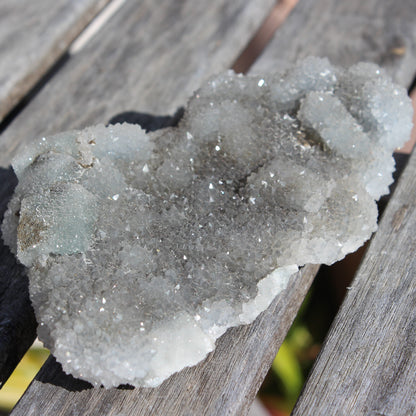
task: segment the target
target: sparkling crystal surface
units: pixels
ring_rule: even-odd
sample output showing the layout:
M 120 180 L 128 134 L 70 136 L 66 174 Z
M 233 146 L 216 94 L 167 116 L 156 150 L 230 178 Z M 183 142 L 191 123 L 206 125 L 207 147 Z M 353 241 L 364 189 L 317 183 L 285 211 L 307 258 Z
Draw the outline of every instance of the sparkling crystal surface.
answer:
M 179 126 L 148 134 L 135 125 L 96 126 L 43 138 L 25 149 L 13 163 L 19 182 L 2 225 L 3 238 L 29 271 L 31 297 L 39 324 L 38 334 L 68 373 L 106 387 L 127 383 L 138 386 L 156 386 L 175 371 L 199 362 L 214 348 L 216 340 L 228 327 L 252 322 L 271 302 L 301 265 L 308 263 L 333 263 L 359 247 L 376 229 L 377 210 L 375 200 L 388 191 L 394 165 L 391 152 L 410 136 L 412 109 L 406 90 L 396 85 L 374 64 L 358 64 L 346 70 L 334 67 L 325 59 L 307 58 L 285 74 L 245 77 L 229 72 L 210 79 L 191 99 Z

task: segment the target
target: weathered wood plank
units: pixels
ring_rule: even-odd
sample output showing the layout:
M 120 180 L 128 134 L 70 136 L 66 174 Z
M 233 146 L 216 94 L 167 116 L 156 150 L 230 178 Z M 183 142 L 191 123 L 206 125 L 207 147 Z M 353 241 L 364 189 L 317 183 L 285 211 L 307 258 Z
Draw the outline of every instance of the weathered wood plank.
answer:
M 414 294 L 415 290 L 414 235 L 410 238 L 415 228 L 414 218 L 406 210 L 413 212 L 414 199 L 410 202 L 410 197 L 415 194 L 415 154 L 412 163 L 388 207 L 382 222 L 352 289 L 335 322 L 322 353 L 294 411 L 295 415 L 337 414 L 342 415 L 379 414 L 388 415 L 415 414 L 415 379 L 416 363 L 414 329 L 416 316 Z M 279 68 L 284 68 L 292 61 L 308 55 L 327 56 L 336 64 L 349 65 L 363 60 L 376 62 L 384 67 L 401 85 L 410 86 L 416 70 L 416 3 L 412 1 L 379 0 L 342 2 L 319 0 L 303 0 L 298 6 L 254 67 L 253 71 L 261 71 L 273 64 Z M 287 48 L 287 39 L 294 38 L 293 47 Z M 398 220 L 403 220 L 398 231 Z
M 347 67 L 360 61 L 376 62 L 391 74 L 396 81 L 405 86 L 410 86 L 416 72 L 416 2 L 412 0 L 351 0 L 347 1 L 327 0 L 301 0 L 285 23 L 276 33 L 274 38 L 266 48 L 265 52 L 253 66 L 252 71 L 257 72 L 264 72 L 272 68 L 278 70 L 285 69 L 293 62 L 299 59 L 310 55 L 327 57 L 335 64 Z
M 69 45 L 74 39 L 91 20 L 110 0 L 74 0 L 70 1 L 42 0 L 35 1 L 21 0 L 1 0 L 0 6 L 0 122 L 6 115 L 35 84 L 53 65 L 67 49 Z
M 339 415 L 410 415 L 416 413 L 416 213 L 416 153 L 414 153 L 383 215 L 377 234 L 373 240 L 348 294 L 335 320 L 308 382 L 294 411 L 294 415 L 334 414 Z
M 0 165 L 6 167 L 19 144 L 45 134 L 81 127 L 99 122 L 105 123 L 117 113 L 132 110 L 158 114 L 171 113 L 184 104 L 193 91 L 209 76 L 230 66 L 250 39 L 274 4 L 274 0 L 248 1 L 216 1 L 209 3 L 185 1 L 178 2 L 143 0 L 139 3 L 129 0 L 80 53 L 72 57 L 52 82 L 48 83 L 27 109 L 21 113 L 0 138 Z

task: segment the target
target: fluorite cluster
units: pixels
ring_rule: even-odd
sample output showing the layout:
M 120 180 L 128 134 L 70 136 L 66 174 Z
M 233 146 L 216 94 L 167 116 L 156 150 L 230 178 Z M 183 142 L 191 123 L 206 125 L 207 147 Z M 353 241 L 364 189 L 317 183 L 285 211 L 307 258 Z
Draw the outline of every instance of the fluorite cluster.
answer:
M 19 181 L 2 226 L 3 238 L 29 271 L 31 297 L 39 324 L 39 336 L 67 372 L 106 388 L 124 383 L 139 386 L 156 386 L 173 373 L 202 360 L 214 347 L 216 339 L 229 327 L 252 322 L 284 287 L 300 266 L 309 263 L 332 263 L 358 248 L 376 228 L 377 211 L 375 200 L 388 191 L 394 164 L 391 153 L 408 138 L 411 127 L 412 109 L 406 91 L 392 82 L 377 65 L 360 63 L 346 70 L 332 66 L 326 59 L 308 58 L 283 74 L 245 77 L 228 72 L 211 79 L 191 98 L 179 126 L 147 134 L 137 125 L 94 126 L 41 139 L 24 150 L 12 163 Z

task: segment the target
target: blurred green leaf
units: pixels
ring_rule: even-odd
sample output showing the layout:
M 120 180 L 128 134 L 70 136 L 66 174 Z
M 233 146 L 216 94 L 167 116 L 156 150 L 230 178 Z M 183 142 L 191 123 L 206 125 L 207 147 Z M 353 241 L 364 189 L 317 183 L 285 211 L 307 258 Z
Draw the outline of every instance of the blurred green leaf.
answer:
M 49 355 L 49 351 L 44 348 L 36 346 L 29 349 L 20 362 L 10 377 L 0 391 L 0 410 L 5 411 L 10 411 L 21 397 Z
M 303 375 L 302 370 L 295 353 L 292 347 L 288 341 L 284 341 L 278 353 L 273 362 L 272 367 L 273 371 L 277 374 L 282 384 L 288 399 L 292 402 L 296 401 L 303 384 Z

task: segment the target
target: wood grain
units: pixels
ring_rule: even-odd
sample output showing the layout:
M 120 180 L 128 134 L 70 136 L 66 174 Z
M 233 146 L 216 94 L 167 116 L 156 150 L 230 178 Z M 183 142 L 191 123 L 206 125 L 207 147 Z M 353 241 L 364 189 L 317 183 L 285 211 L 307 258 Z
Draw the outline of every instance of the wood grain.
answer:
M 69 45 L 74 39 L 91 20 L 110 0 L 39 0 L 35 1 L 25 0 L 1 0 L 0 6 L 0 123 L 6 115 L 29 91 L 42 76 L 48 71 L 67 49 Z
M 351 0 L 347 1 L 327 0 L 301 0 L 282 27 L 277 32 L 263 54 L 253 66 L 252 71 L 260 73 L 271 69 L 282 70 L 295 61 L 310 55 L 327 57 L 335 64 L 347 67 L 361 61 L 375 62 L 381 66 L 399 83 L 408 88 L 416 74 L 416 2 L 412 0 Z
M 131 110 L 157 114 L 174 113 L 206 78 L 229 67 L 244 48 L 274 4 L 274 0 L 260 0 L 255 2 L 244 0 L 203 2 L 160 0 L 143 0 L 139 2 L 128 0 L 122 7 L 81 52 L 72 57 L 54 78 L 43 89 L 32 103 L 14 121 L 0 137 L 0 166 L 7 167 L 20 144 L 48 134 L 98 123 L 105 123 L 116 114 Z
M 333 324 L 322 351 L 295 409 L 294 415 L 409 415 L 416 414 L 416 210 L 416 152 L 411 158 L 385 211 L 376 234 L 343 304 Z
M 384 215 L 382 222 L 353 286 L 335 322 L 314 370 L 294 411 L 294 415 L 407 415 L 416 413 L 415 394 L 416 354 L 415 324 L 416 320 L 415 295 L 416 291 L 415 240 L 414 197 L 416 190 L 414 178 L 416 161 L 414 156 Z M 379 0 L 342 2 L 321 0 L 304 0 L 299 4 L 254 66 L 253 71 L 258 72 L 273 65 L 283 69 L 292 61 L 308 55 L 327 56 L 336 64 L 349 65 L 364 60 L 376 62 L 384 67 L 396 81 L 407 87 L 411 85 L 416 69 L 416 3 L 412 1 Z M 292 39 L 291 48 L 287 48 L 287 39 Z

